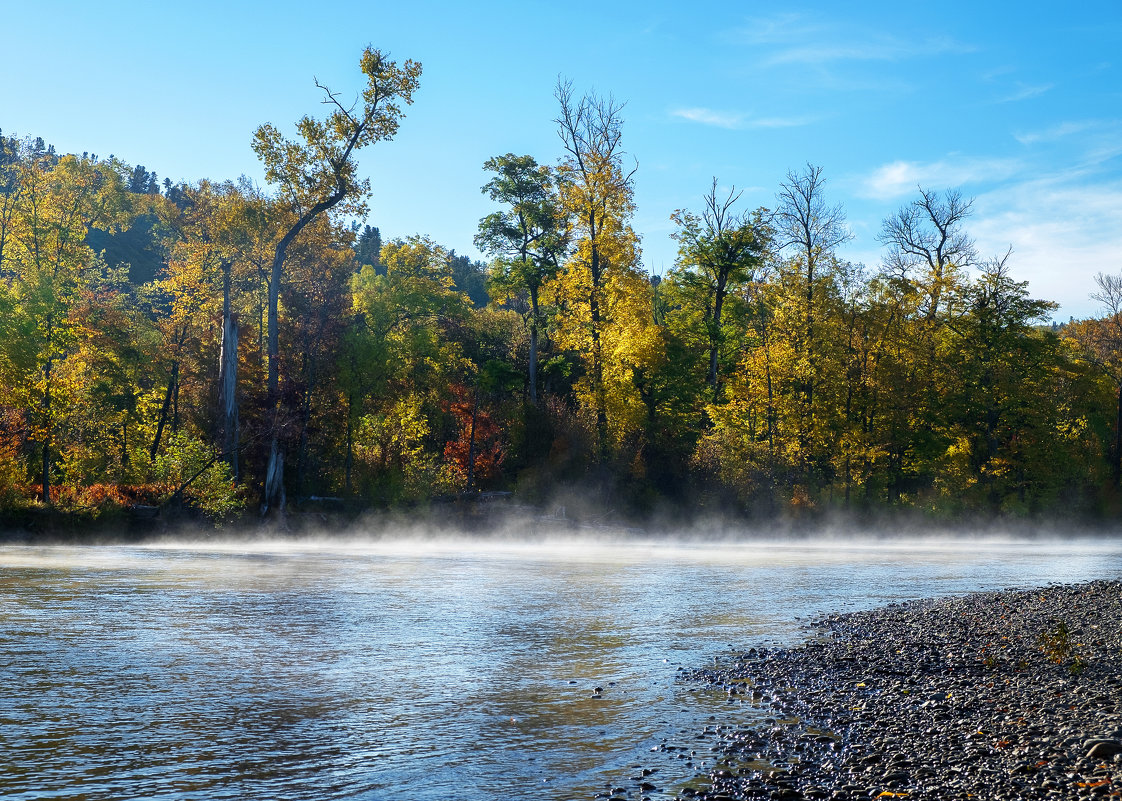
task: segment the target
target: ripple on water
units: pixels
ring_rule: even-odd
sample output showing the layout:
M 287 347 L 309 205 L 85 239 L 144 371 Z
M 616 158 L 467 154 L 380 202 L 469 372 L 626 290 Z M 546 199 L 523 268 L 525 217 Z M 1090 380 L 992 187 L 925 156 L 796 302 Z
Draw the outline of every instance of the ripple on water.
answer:
M 678 786 L 715 757 L 706 741 L 688 741 L 688 751 L 668 750 L 701 730 L 711 715 L 751 725 L 768 712 L 758 702 L 702 692 L 674 680 L 678 666 L 696 667 L 735 647 L 799 638 L 796 618 L 906 598 L 1122 574 L 1122 545 L 993 545 L 982 548 L 708 545 L 505 544 L 501 547 L 367 543 L 333 547 L 248 545 L 214 547 L 0 548 L 0 753 L 5 754 L 0 790 L 4 798 L 302 799 L 351 798 L 471 799 L 561 797 L 590 797 L 606 785 L 626 785 L 639 764 L 656 768 L 659 787 Z

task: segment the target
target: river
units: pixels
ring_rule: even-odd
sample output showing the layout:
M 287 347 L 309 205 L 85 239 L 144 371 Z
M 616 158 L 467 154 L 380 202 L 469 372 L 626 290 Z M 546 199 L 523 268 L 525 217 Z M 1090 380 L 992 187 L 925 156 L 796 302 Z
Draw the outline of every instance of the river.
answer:
M 905 599 L 1122 576 L 1122 541 L 865 542 L 850 540 L 792 543 L 557 540 L 540 542 L 402 539 L 336 542 L 209 542 L 131 546 L 3 546 L 0 552 L 0 794 L 4 799 L 464 799 L 589 799 L 609 786 L 625 787 L 637 799 L 636 767 L 653 765 L 667 794 L 704 769 L 711 756 L 690 741 L 712 716 L 751 725 L 768 715 L 768 709 L 677 681 L 678 669 L 700 666 L 752 645 L 797 643 L 801 624 L 821 613 L 867 608 Z M 675 758 L 651 749 L 663 742 L 682 742 L 697 754 Z

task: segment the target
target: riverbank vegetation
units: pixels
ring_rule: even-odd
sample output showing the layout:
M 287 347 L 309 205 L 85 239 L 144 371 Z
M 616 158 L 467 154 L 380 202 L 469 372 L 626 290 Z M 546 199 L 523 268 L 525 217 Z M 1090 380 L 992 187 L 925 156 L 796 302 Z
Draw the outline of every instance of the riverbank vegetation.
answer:
M 556 502 L 566 488 L 605 509 L 774 516 L 909 510 L 937 516 L 1112 517 L 1118 513 L 1122 423 L 1122 277 L 1099 275 L 1102 318 L 1051 324 L 1056 306 L 1016 279 L 1014 256 L 979 254 L 968 233 L 972 202 L 955 191 L 923 188 L 882 226 L 883 262 L 875 267 L 847 262 L 837 252 L 848 237 L 844 209 L 831 203 L 824 169 L 809 164 L 789 171 L 770 208 L 745 209 L 738 192 L 715 180 L 696 207 L 670 210 L 680 248 L 677 264 L 662 277 L 646 272 L 633 222 L 635 160 L 626 152 L 621 104 L 557 84 L 559 153 L 496 155 L 481 166 L 480 184 L 494 204 L 474 242 L 490 261 L 474 261 L 418 232 L 386 238 L 366 221 L 370 182 L 358 175 L 354 154 L 363 147 L 390 148 L 422 74 L 419 63 L 395 63 L 371 48 L 361 58 L 365 88 L 353 102 L 322 86 L 330 116 L 302 118 L 292 140 L 268 123 L 253 138 L 270 185 L 218 179 L 178 185 L 116 158 L 58 153 L 42 140 L 0 134 L 0 505 L 9 517 L 47 509 L 92 517 L 129 510 L 187 508 L 216 520 L 305 509 L 421 508 L 435 500 L 508 490 L 531 505 Z

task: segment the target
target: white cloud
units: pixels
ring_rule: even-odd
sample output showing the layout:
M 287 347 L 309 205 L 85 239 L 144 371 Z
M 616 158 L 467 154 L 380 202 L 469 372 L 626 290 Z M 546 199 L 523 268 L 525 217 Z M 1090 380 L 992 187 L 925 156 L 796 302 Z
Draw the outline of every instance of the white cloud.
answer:
M 1018 89 L 1011 94 L 998 99 L 996 103 L 1004 103 L 1017 102 L 1039 96 L 1053 88 L 1056 84 L 1052 83 L 1035 85 L 1028 85 L 1018 82 Z
M 1044 142 L 1050 142 L 1086 131 L 1099 125 L 1097 121 L 1067 121 L 1039 131 L 1014 134 L 1017 141 L 1025 145 L 1029 145 Z
M 861 41 L 849 41 L 843 45 L 829 40 L 784 48 L 767 58 L 765 62 L 772 65 L 789 64 L 812 64 L 817 65 L 841 61 L 894 61 L 941 54 L 966 52 L 971 49 L 947 39 L 931 39 L 919 42 L 914 42 L 887 35 L 880 35 Z
M 753 118 L 743 113 L 721 111 L 700 107 L 693 107 L 671 110 L 671 116 L 706 125 L 731 129 L 760 128 L 783 128 L 803 126 L 814 122 L 817 118 L 813 116 Z
M 724 112 L 700 107 L 676 109 L 670 112 L 672 116 L 707 125 L 726 128 L 739 128 L 744 118 L 744 114 Z
M 1095 288 L 1093 278 L 1098 272 L 1122 273 L 1122 181 L 1116 180 L 1092 184 L 1078 184 L 1072 175 L 1060 174 L 1006 186 L 979 195 L 975 201 L 975 216 L 968 226 L 982 254 L 1001 254 L 1011 244 L 1015 250 L 1012 265 L 1015 278 L 1029 281 L 1031 295 L 1060 302 L 1059 316 L 1062 320 L 1069 316 L 1083 317 L 1097 314 L 1099 310 L 1089 296 Z
M 1021 165 L 1017 160 L 999 158 L 987 159 L 949 157 L 939 161 L 927 163 L 903 161 L 896 161 L 877 168 L 861 182 L 856 194 L 863 197 L 886 200 L 914 193 L 919 186 L 941 189 L 955 188 L 984 181 L 1001 180 L 1011 177 L 1021 169 Z
M 974 48 L 946 37 L 931 37 L 919 40 L 842 24 L 813 20 L 796 13 L 783 13 L 770 16 L 750 19 L 732 33 L 736 41 L 774 49 L 764 58 L 764 63 L 770 65 L 804 64 L 819 65 L 844 61 L 893 61 L 949 53 L 972 52 Z

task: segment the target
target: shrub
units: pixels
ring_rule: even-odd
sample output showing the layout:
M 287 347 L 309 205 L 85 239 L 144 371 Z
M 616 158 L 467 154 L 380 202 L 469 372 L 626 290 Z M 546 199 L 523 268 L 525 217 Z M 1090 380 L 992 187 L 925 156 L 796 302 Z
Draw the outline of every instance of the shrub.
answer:
M 244 502 L 231 476 L 228 464 L 220 460 L 216 449 L 202 441 L 181 432 L 171 436 L 163 453 L 158 456 L 155 462 L 155 475 L 158 480 L 172 487 L 161 501 L 166 502 L 172 499 L 177 492 L 184 503 L 200 512 L 217 524 L 230 519 L 239 513 L 244 507 Z

